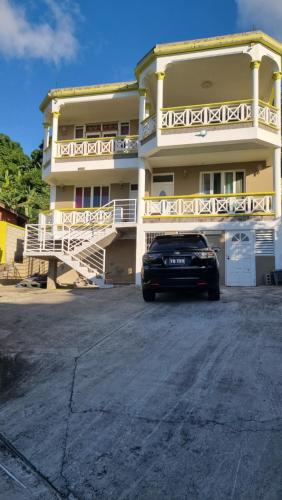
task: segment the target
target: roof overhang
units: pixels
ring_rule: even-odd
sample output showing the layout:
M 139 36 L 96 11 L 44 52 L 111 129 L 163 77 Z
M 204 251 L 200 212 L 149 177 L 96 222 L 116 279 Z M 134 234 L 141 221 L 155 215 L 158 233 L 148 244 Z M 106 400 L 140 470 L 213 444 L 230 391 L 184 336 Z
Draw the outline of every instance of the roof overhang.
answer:
M 282 54 L 282 43 L 261 31 L 253 31 L 255 32 L 250 32 L 200 39 L 173 43 L 159 44 L 152 48 L 138 63 L 136 67 L 135 72 L 137 79 L 144 69 L 153 62 L 156 58 L 164 56 L 172 55 L 191 52 L 218 49 L 243 45 L 250 44 L 250 45 L 259 43 L 272 50 L 281 56 Z
M 73 97 L 88 96 L 111 93 L 115 93 L 132 91 L 136 91 L 138 88 L 138 81 L 130 81 L 128 82 L 124 82 L 104 84 L 99 85 L 87 86 L 76 87 L 62 88 L 50 90 L 43 100 L 40 106 L 40 110 L 43 112 L 51 101 L 56 98 L 58 99 L 62 98 Z

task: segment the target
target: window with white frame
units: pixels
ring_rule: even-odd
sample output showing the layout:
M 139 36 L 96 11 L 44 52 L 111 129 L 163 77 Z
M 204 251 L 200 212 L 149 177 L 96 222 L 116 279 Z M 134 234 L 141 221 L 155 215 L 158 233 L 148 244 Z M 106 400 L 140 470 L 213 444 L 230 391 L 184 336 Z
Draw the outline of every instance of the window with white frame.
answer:
M 74 134 L 76 139 L 91 138 L 98 138 L 103 137 L 107 138 L 119 136 L 125 136 L 130 134 L 130 122 L 108 122 L 106 123 L 95 123 L 91 124 L 79 125 L 75 126 Z
M 110 190 L 109 186 L 90 186 L 86 187 L 75 187 L 75 208 L 84 208 L 99 207 L 104 205 L 108 203 L 110 199 Z
M 206 194 L 222 194 L 243 193 L 245 190 L 245 172 L 241 170 L 236 171 L 232 171 L 227 171 L 202 172 L 200 178 L 200 189 L 201 193 Z

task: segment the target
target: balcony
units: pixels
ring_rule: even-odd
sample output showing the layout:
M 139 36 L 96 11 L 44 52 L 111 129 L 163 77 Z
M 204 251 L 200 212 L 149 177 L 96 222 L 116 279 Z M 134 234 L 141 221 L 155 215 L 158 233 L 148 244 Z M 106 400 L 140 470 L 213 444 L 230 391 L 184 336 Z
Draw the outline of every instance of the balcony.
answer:
M 44 225 L 54 225 L 58 227 L 70 226 L 83 226 L 81 225 L 91 226 L 95 225 L 101 227 L 108 224 L 115 224 L 120 226 L 131 224 L 136 222 L 136 199 L 118 199 L 111 201 L 107 204 L 101 207 L 74 209 L 53 210 L 53 211 L 41 213 L 39 216 L 39 224 Z
M 183 218 L 220 217 L 270 216 L 274 216 L 274 192 L 267 192 L 263 193 L 240 193 L 236 194 L 196 195 L 173 196 L 163 197 L 144 197 L 145 203 L 144 219 Z
M 57 146 L 56 157 L 59 158 L 90 157 L 124 155 L 136 155 L 138 152 L 138 136 L 122 136 L 120 137 L 116 137 L 92 139 L 78 139 L 57 141 Z
M 203 105 L 182 106 L 171 108 L 161 108 L 161 127 L 162 131 L 183 128 L 190 128 L 216 126 L 227 126 L 235 124 L 252 124 L 253 120 L 253 100 L 246 100 L 207 104 Z M 277 108 L 259 100 L 258 115 L 259 123 L 271 129 L 278 130 L 279 124 L 279 117 Z M 142 122 L 142 140 L 156 132 L 156 115 L 151 115 Z

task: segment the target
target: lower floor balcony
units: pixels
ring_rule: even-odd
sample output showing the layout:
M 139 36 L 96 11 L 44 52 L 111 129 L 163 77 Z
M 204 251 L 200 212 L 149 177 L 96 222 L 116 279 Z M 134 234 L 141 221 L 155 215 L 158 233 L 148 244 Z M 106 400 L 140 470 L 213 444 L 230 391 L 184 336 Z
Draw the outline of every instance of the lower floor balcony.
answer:
M 274 192 L 265 192 L 261 193 L 250 193 L 220 194 L 208 195 L 202 194 L 194 195 L 146 197 L 144 199 L 145 204 L 144 215 L 144 219 L 159 219 L 216 217 L 268 216 L 274 216 Z

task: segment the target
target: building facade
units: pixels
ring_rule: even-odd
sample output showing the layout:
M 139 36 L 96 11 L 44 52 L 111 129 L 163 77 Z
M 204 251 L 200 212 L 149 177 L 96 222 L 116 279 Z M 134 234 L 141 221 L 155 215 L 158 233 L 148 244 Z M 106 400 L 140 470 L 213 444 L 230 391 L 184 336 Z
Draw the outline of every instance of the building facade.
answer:
M 140 285 L 142 256 L 153 237 L 158 234 L 200 231 L 206 234 L 211 245 L 220 247 L 221 282 L 231 286 L 253 286 L 263 283 L 265 273 L 282 267 L 281 206 L 281 66 L 282 45 L 262 31 L 169 44 L 156 45 L 136 66 L 136 81 L 121 83 L 51 90 L 41 105 L 45 127 L 43 177 L 51 186 L 50 212 L 41 215 L 38 224 L 26 227 L 25 254 L 61 260 L 75 271 L 102 286 L 106 279 L 119 283 L 132 282 Z

